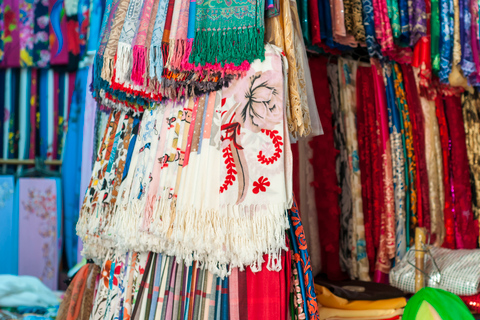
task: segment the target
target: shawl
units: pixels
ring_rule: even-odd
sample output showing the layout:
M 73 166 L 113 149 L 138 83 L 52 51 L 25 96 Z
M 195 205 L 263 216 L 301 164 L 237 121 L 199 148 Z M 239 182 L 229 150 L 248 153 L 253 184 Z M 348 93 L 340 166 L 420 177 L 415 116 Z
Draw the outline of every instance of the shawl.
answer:
M 459 0 L 460 6 L 460 19 L 461 49 L 462 55 L 461 66 L 464 76 L 468 77 L 477 70 L 476 68 L 472 51 L 472 36 L 471 37 L 472 29 L 472 17 L 470 12 L 471 8 L 469 0 Z M 451 24 L 453 24 L 453 19 L 452 18 Z M 479 41 L 475 39 L 473 41 Z
M 357 265 L 357 249 L 353 224 L 352 189 L 350 185 L 350 169 L 348 165 L 348 151 L 346 143 L 346 130 L 341 109 L 340 102 L 338 75 L 338 65 L 331 64 L 326 66 L 329 80 L 330 97 L 330 103 L 332 111 L 332 120 L 334 136 L 334 144 L 335 148 L 338 152 L 336 159 L 337 185 L 342 189 L 338 199 L 341 212 L 340 215 L 340 261 L 342 270 L 347 271 L 352 279 L 359 277 Z M 302 207 L 303 197 L 300 201 L 304 223 L 306 221 L 305 216 L 305 212 Z M 309 244 L 310 249 L 310 253 L 312 253 L 310 242 Z M 321 74 L 319 71 L 315 73 Z M 308 227 L 307 223 L 304 227 Z M 312 64 L 313 58 L 310 62 Z
M 396 108 L 394 87 L 390 65 L 385 63 L 384 72 L 386 78 L 385 85 L 387 100 L 387 106 L 389 121 L 389 132 L 391 143 L 392 164 L 394 188 L 395 212 L 396 228 L 395 232 L 396 240 L 396 262 L 399 262 L 406 252 L 408 244 L 406 238 L 406 205 L 405 176 L 405 164 L 404 147 L 402 142 L 401 127 L 401 118 L 397 106 Z
M 149 77 L 152 79 L 156 78 L 160 80 L 163 70 L 163 63 L 162 42 L 166 21 L 167 11 L 169 8 L 169 0 L 160 0 L 158 7 L 154 25 L 152 38 L 149 51 L 149 60 L 150 58 L 149 67 Z
M 409 46 L 415 46 L 419 39 L 427 35 L 427 18 L 426 5 L 425 0 L 412 0 L 408 2 L 409 25 L 410 29 L 410 39 Z
M 89 17 L 89 24 L 88 31 L 87 44 L 86 49 L 89 54 L 96 51 L 98 47 L 99 41 L 99 37 L 102 35 L 100 31 L 102 23 L 102 13 L 108 10 L 104 10 L 105 3 L 101 0 L 90 0 Z
M 480 180 L 479 176 L 480 172 L 479 163 L 476 159 L 478 159 L 480 155 L 478 148 L 478 141 L 480 137 L 477 129 L 480 125 L 480 119 L 478 113 L 477 106 L 478 98 L 471 94 L 465 93 L 462 97 L 462 106 L 466 140 L 467 153 L 470 171 L 470 183 L 472 190 L 472 209 L 476 219 L 478 222 L 480 211 Z
M 395 211 L 393 177 L 392 158 L 388 122 L 386 92 L 382 70 L 374 64 L 372 67 L 372 75 L 374 78 L 375 103 L 376 121 L 378 125 L 377 130 L 379 130 L 379 142 L 380 154 L 382 161 L 382 177 L 384 201 L 383 206 L 384 217 L 382 217 L 383 221 L 383 227 L 386 234 L 386 240 L 384 244 L 380 242 L 380 250 L 384 249 L 386 252 L 385 256 L 391 260 L 395 255 L 396 246 L 395 231 Z
M 338 194 L 337 178 L 335 171 L 335 152 L 333 131 L 332 124 L 332 115 L 330 103 L 331 99 L 329 92 L 324 92 L 324 87 L 328 84 L 326 61 L 325 59 L 311 59 L 310 64 L 311 68 L 315 74 L 325 75 L 313 83 L 314 87 L 315 97 L 318 103 L 317 107 L 325 125 L 325 135 L 312 138 L 310 144 L 313 150 L 313 155 L 312 164 L 314 168 L 314 179 L 317 180 L 322 176 L 323 183 L 315 187 L 315 197 L 318 219 L 318 226 L 321 248 L 322 271 L 327 273 L 330 278 L 341 278 L 339 256 L 339 241 L 340 221 L 338 217 L 340 213 Z M 325 150 L 325 157 L 319 154 L 320 150 Z M 320 201 L 321 198 L 329 200 L 325 201 Z
M 443 212 L 446 236 L 442 247 L 452 249 L 456 248 L 455 242 L 456 240 L 455 229 L 453 200 L 452 198 L 453 188 L 451 184 L 451 174 L 450 155 L 451 151 L 449 146 L 450 140 L 445 115 L 444 103 L 441 97 L 438 95 L 435 101 L 437 121 L 438 121 L 440 139 L 442 156 L 444 195 L 444 201 Z
M 139 28 L 141 15 L 144 1 L 140 0 L 130 0 L 120 36 L 118 41 L 117 58 L 115 68 L 115 81 L 118 83 L 123 84 L 128 78 L 132 71 L 133 64 L 132 57 L 132 44 L 133 44 Z
M 19 5 L 19 31 L 22 36 L 20 38 L 20 66 L 24 68 L 33 66 L 33 56 L 32 58 L 34 43 L 34 0 L 28 0 L 26 1 L 22 1 Z
M 375 58 L 382 59 L 381 48 L 377 41 L 375 37 L 376 33 L 374 17 L 374 13 L 372 0 L 362 0 L 362 11 L 363 23 L 365 30 L 365 40 L 370 57 Z
M 432 70 L 437 75 L 440 68 L 440 56 L 439 52 L 440 44 L 440 17 L 439 0 L 431 0 L 431 15 L 430 19 L 431 25 L 430 29 L 431 33 L 431 58 Z M 444 27 L 448 29 L 449 28 L 448 24 Z
M 81 309 L 83 300 L 82 298 L 85 291 L 89 274 L 93 268 L 94 264 L 86 264 L 78 271 L 73 280 L 68 287 L 57 314 L 58 318 L 70 320 L 78 319 Z
M 172 40 L 173 34 L 171 34 L 170 52 L 168 65 L 171 70 L 182 70 L 182 62 L 186 54 L 187 46 L 187 34 L 189 26 L 189 18 L 190 0 L 182 0 L 178 1 L 175 1 L 180 3 L 178 10 L 178 18 L 174 21 L 173 26 L 177 26 Z M 188 59 L 188 54 L 185 58 Z
M 192 50 L 189 61 L 196 65 L 200 65 L 220 63 L 232 63 L 236 66 L 240 66 L 245 61 L 250 63 L 257 59 L 264 60 L 265 49 L 263 44 L 264 36 L 264 11 L 265 5 L 263 0 L 239 4 L 213 3 L 206 1 L 197 1 L 196 5 L 195 26 L 196 30 Z M 242 12 L 242 15 L 231 14 L 232 12 Z
M 448 77 L 451 71 L 452 66 L 451 62 L 452 58 L 453 40 L 454 36 L 453 13 L 453 0 L 440 0 L 440 23 L 442 27 L 441 29 L 440 48 L 440 63 L 438 75 L 441 83 L 448 83 Z
M 340 90 L 340 105 L 345 118 L 346 140 L 346 144 L 349 162 L 348 166 L 352 169 L 348 178 L 352 187 L 353 229 L 353 236 L 356 246 L 356 261 L 359 278 L 366 281 L 370 280 L 369 275 L 369 265 L 373 265 L 373 246 L 371 238 L 371 233 L 368 233 L 369 240 L 366 240 L 367 235 L 364 225 L 364 215 L 362 195 L 361 178 L 362 177 L 358 159 L 359 152 L 358 147 L 356 119 L 356 84 L 356 79 L 357 63 L 341 59 L 338 63 L 338 70 L 344 70 L 338 73 L 338 78 Z
M 295 252 L 295 253 L 300 255 L 300 261 L 302 269 L 298 271 L 303 275 L 304 279 L 305 292 L 307 308 L 305 310 L 308 314 L 308 319 L 314 320 L 319 318 L 318 313 L 318 308 L 315 291 L 311 266 L 310 263 L 310 259 L 307 248 L 307 245 L 305 241 L 303 228 L 296 202 L 294 199 L 292 207 L 289 211 L 290 235 Z M 283 297 L 282 293 L 280 296 Z
M 143 3 L 143 9 L 140 20 L 140 24 L 133 44 L 133 62 L 131 78 L 132 82 L 138 86 L 142 86 L 144 85 L 147 67 L 147 59 L 149 59 L 149 54 L 147 49 L 149 48 L 153 30 L 156 18 L 155 14 L 157 13 L 158 9 L 159 0 L 145 0 Z M 150 18 L 153 11 L 153 19 Z
M 3 3 L 4 9 L 3 13 L 4 23 L 3 41 L 4 49 L 4 53 L 3 60 L 1 64 L 2 67 L 13 68 L 20 67 L 20 54 L 19 15 L 19 2 L 16 0 L 5 0 Z
M 416 156 L 418 171 L 417 180 L 418 190 L 420 191 L 418 199 L 419 203 L 418 208 L 421 213 L 422 221 L 419 220 L 419 227 L 425 227 L 433 234 L 437 234 L 440 230 L 436 229 L 437 225 L 433 224 L 433 230 L 431 227 L 431 220 L 429 198 L 428 176 L 426 167 L 425 152 L 425 136 L 424 121 L 419 98 L 417 91 L 413 70 L 406 65 L 402 65 L 402 68 L 405 84 L 407 103 L 409 105 L 411 113 L 412 129 L 414 140 L 414 149 Z
M 456 235 L 456 247 L 460 249 L 472 249 L 476 248 L 479 230 L 478 225 L 474 219 L 472 211 L 472 201 L 471 187 L 469 181 L 469 171 L 465 131 L 463 123 L 462 107 L 460 98 L 452 96 L 450 97 L 445 97 L 445 114 L 450 135 L 451 143 L 451 152 L 450 159 L 452 167 L 452 184 L 455 192 L 454 197 L 454 209 L 456 213 L 455 219 Z
M 416 185 L 417 173 L 417 166 L 416 155 L 414 151 L 414 143 L 412 129 L 412 123 L 410 120 L 410 116 L 409 107 L 407 103 L 403 83 L 403 78 L 396 62 L 392 70 L 395 87 L 395 94 L 397 101 L 397 107 L 399 110 L 402 121 L 402 134 L 404 137 L 404 150 L 406 162 L 406 170 L 409 172 L 406 174 L 407 180 L 407 195 L 410 201 L 407 205 L 407 240 L 411 244 L 413 244 L 415 233 L 415 229 L 418 224 L 417 187 Z
M 114 63 L 115 56 L 117 52 L 118 43 L 122 29 L 125 18 L 126 18 L 127 10 L 129 6 L 130 0 L 119 0 L 117 8 L 116 6 L 116 11 L 113 17 L 113 20 L 110 26 L 110 30 L 106 44 L 103 54 L 103 66 L 101 72 L 101 78 L 107 81 L 111 81 L 113 71 Z

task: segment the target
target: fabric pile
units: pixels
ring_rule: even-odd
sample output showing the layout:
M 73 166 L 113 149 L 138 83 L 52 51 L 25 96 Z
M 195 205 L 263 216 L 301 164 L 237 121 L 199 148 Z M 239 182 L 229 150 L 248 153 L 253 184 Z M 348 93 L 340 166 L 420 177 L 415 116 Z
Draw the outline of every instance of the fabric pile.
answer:
M 366 319 L 370 320 L 379 319 L 391 320 L 402 319 L 403 309 L 407 303 L 403 292 L 387 285 L 358 281 L 349 281 L 334 283 L 315 279 L 315 289 L 319 306 L 319 315 L 321 320 L 332 319 L 330 320 L 351 319 Z

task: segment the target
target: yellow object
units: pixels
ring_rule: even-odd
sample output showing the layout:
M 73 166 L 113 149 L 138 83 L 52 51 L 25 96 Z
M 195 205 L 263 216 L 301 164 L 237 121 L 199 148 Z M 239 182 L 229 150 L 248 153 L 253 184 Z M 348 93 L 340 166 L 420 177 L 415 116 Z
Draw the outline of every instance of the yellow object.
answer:
M 425 285 L 424 268 L 424 257 L 425 255 L 424 248 L 426 236 L 425 235 L 425 228 L 421 228 L 417 227 L 415 235 L 415 251 L 416 249 L 415 256 L 416 261 L 415 280 L 415 291 L 417 292 L 422 289 Z
M 370 310 L 381 309 L 386 310 L 397 309 L 402 308 L 406 306 L 406 299 L 402 297 L 403 298 L 398 298 L 372 301 L 360 300 L 350 301 L 346 299 L 336 296 L 327 288 L 317 284 L 315 284 L 315 289 L 317 296 L 317 302 L 324 307 L 347 310 Z
M 403 314 L 403 309 L 372 310 L 348 310 L 336 309 L 332 308 L 320 307 L 319 310 L 319 320 L 346 319 L 344 320 L 351 319 L 386 319 L 394 317 Z

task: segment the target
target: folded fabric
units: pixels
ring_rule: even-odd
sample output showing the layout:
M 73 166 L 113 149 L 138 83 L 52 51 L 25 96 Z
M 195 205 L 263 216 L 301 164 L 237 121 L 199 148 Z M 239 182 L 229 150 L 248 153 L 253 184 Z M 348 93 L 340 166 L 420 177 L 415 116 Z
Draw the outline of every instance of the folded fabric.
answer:
M 480 294 L 476 294 L 478 295 L 468 296 L 460 296 L 460 298 L 467 306 L 472 312 L 479 313 L 480 315 Z
M 345 310 L 332 308 L 320 307 L 319 310 L 319 320 L 323 320 L 335 318 L 354 319 L 387 319 L 392 318 L 398 315 L 403 315 L 403 309 L 390 309 L 382 310 L 378 309 L 374 310 Z M 408 317 L 404 319 L 409 319 Z
M 0 307 L 34 306 L 46 307 L 51 306 L 58 305 L 59 302 L 53 292 L 41 282 L 38 278 L 30 276 L 22 276 L 0 275 Z
M 349 281 L 335 282 L 316 278 L 315 283 L 324 287 L 331 291 L 332 294 L 338 297 L 350 300 L 367 300 L 372 301 L 405 297 L 405 293 L 401 290 L 386 284 L 371 282 L 353 280 Z
M 379 300 L 375 301 L 361 300 L 354 300 L 350 301 L 346 299 L 339 297 L 335 295 L 327 288 L 317 284 L 315 284 L 315 290 L 317 294 L 317 302 L 326 307 L 347 310 L 359 310 L 390 309 L 395 309 L 402 308 L 406 306 L 406 299 L 402 297 L 403 298 L 398 298 Z

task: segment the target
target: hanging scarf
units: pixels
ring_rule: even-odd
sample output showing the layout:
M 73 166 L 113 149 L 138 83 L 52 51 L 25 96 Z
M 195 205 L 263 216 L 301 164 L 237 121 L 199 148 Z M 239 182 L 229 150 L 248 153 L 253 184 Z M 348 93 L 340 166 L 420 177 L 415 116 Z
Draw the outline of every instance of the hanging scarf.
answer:
M 471 94 L 465 93 L 462 97 L 463 117 L 466 136 L 466 142 L 468 159 L 470 170 L 470 183 L 472 191 L 472 209 L 478 224 L 480 209 L 480 178 L 478 178 L 480 173 L 479 166 L 479 162 L 475 159 L 478 159 L 479 155 L 477 148 L 479 137 L 477 129 L 480 125 L 479 117 L 477 107 L 478 98 Z
M 7 67 L 11 68 L 20 67 L 20 40 L 19 27 L 20 23 L 19 18 L 19 2 L 16 0 L 6 0 L 3 2 L 4 8 L 3 14 L 4 22 L 3 44 L 4 46 L 4 55 L 3 60 L 1 64 L 2 67 Z
M 469 174 L 465 132 L 463 121 L 461 101 L 459 97 L 450 96 L 445 98 L 445 114 L 447 121 L 451 142 L 452 183 L 455 191 L 454 204 L 455 211 L 456 243 L 456 247 L 460 249 L 472 249 L 476 248 L 478 236 L 478 224 L 473 220 L 471 187 L 469 181 Z
M 264 1 L 260 0 L 255 2 L 234 6 L 220 3 L 212 4 L 208 2 L 201 1 L 196 4 L 197 9 L 195 17 L 196 21 L 196 31 L 190 59 L 191 63 L 203 65 L 207 63 L 213 64 L 217 63 L 232 63 L 236 66 L 240 65 L 245 61 L 252 62 L 256 59 L 264 60 L 264 47 L 263 43 L 264 33 Z M 229 12 L 239 10 L 243 12 L 242 18 L 229 14 Z
M 29 0 L 27 1 L 22 1 L 19 6 L 20 6 L 19 27 L 19 31 L 21 35 L 20 40 L 20 63 L 21 67 L 29 67 L 33 66 L 33 60 L 34 32 L 34 0 Z
M 445 228 L 446 232 L 445 241 L 442 246 L 446 248 L 454 249 L 455 247 L 456 230 L 455 229 L 453 201 L 452 197 L 453 189 L 451 184 L 450 153 L 450 146 L 449 148 L 450 140 L 445 115 L 444 103 L 441 97 L 437 96 L 435 101 L 436 109 L 436 114 L 438 122 L 442 154 L 443 177 L 444 193 L 444 204 L 443 211 Z
M 110 32 L 108 36 L 108 40 L 105 47 L 103 54 L 103 66 L 101 72 L 102 79 L 110 82 L 112 77 L 115 56 L 117 52 L 118 43 L 121 31 L 127 14 L 127 10 L 129 6 L 130 0 L 122 0 L 118 2 L 114 18 L 110 27 Z
M 133 67 L 132 54 L 132 47 L 140 25 L 140 21 L 143 5 L 143 0 L 130 0 L 126 16 L 125 17 L 122 29 L 118 43 L 117 58 L 115 68 L 115 81 L 122 84 L 128 79 Z
M 391 147 L 394 189 L 395 207 L 395 213 L 396 227 L 395 232 L 397 248 L 396 249 L 396 260 L 397 264 L 405 254 L 408 246 L 406 235 L 406 212 L 407 204 L 406 193 L 404 145 L 402 142 L 401 127 L 401 117 L 395 103 L 395 92 L 391 68 L 391 64 L 384 64 L 384 72 L 386 80 L 385 85 L 387 100 L 389 123 L 389 134 L 392 142 Z
M 9 256 L 10 258 L 5 261 L 0 267 L 0 271 L 3 274 L 18 274 L 18 253 L 19 237 L 18 239 L 19 222 L 16 216 L 18 213 L 17 209 L 14 204 L 19 202 L 19 185 L 15 188 L 14 176 L 10 176 L 2 175 L 0 178 L 0 207 L 2 211 L 2 215 L 0 218 L 0 228 L 2 231 L 2 241 L 9 241 L 10 245 L 1 247 L 1 253 Z
M 375 31 L 374 12 L 373 7 L 372 0 L 362 0 L 362 11 L 363 23 L 365 30 L 365 40 L 370 57 L 375 58 L 382 59 L 381 49 L 375 37 Z
M 1 4 L 0 2 L 0 63 L 1 63 L 4 57 L 4 35 L 5 31 L 4 26 L 4 16 L 5 6 L 3 1 Z
M 150 42 L 147 43 L 147 39 L 151 40 L 151 31 L 153 30 L 153 26 L 155 22 L 155 14 L 158 9 L 158 0 L 144 0 L 142 12 L 140 19 L 140 24 L 132 46 L 133 50 L 133 62 L 131 70 L 131 76 L 130 78 L 133 83 L 140 86 L 144 85 L 146 71 L 147 69 L 147 60 L 149 56 L 147 48 L 150 48 Z M 150 25 L 152 26 L 150 32 L 150 38 L 149 35 L 149 31 Z M 154 15 L 151 20 L 152 11 Z
M 427 35 L 427 18 L 426 5 L 425 0 L 412 0 L 408 2 L 409 25 L 410 29 L 410 39 L 409 46 L 415 46 L 419 39 Z
M 408 170 L 408 180 L 407 185 L 408 191 L 407 195 L 410 201 L 409 206 L 407 202 L 407 229 L 410 233 L 407 232 L 407 241 L 410 241 L 410 245 L 412 245 L 414 240 L 415 229 L 418 224 L 417 190 L 416 182 L 417 172 L 417 163 L 416 156 L 414 152 L 414 143 L 412 129 L 412 124 L 410 120 L 410 114 L 409 107 L 407 103 L 403 83 L 403 78 L 398 66 L 395 62 L 393 73 L 397 103 L 402 121 L 402 131 L 405 141 L 404 152 L 406 152 L 406 170 Z
M 448 83 L 448 77 L 450 73 L 452 66 L 451 61 L 452 57 L 453 41 L 454 34 L 453 13 L 453 0 L 440 0 L 440 23 L 442 26 L 441 30 L 440 47 L 440 63 L 438 75 L 442 83 Z
M 160 79 L 163 71 L 163 63 L 162 42 L 166 21 L 167 12 L 169 8 L 169 0 L 160 0 L 156 16 L 155 21 L 152 38 L 149 51 L 150 53 L 149 60 L 150 58 L 149 67 L 149 77 L 152 79 L 156 78 L 157 80 Z

